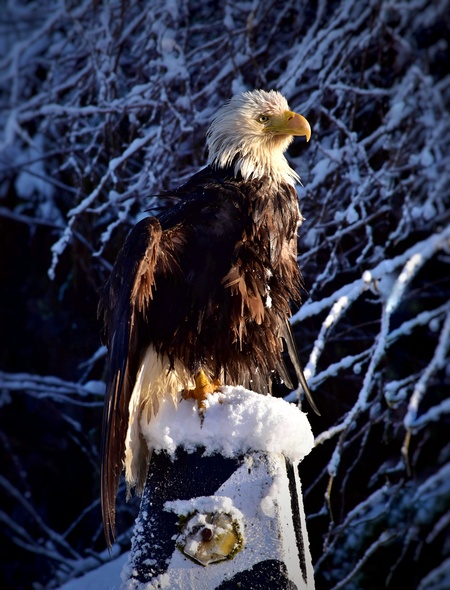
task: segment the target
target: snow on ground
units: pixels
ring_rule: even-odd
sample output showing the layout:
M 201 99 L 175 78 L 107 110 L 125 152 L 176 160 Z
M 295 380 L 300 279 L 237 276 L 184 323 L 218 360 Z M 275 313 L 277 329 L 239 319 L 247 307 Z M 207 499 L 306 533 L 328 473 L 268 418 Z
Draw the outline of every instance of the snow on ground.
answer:
M 86 574 L 81 577 L 68 582 L 59 588 L 59 590 L 119 590 L 121 583 L 121 571 L 128 559 L 128 553 L 124 553 L 118 558 Z

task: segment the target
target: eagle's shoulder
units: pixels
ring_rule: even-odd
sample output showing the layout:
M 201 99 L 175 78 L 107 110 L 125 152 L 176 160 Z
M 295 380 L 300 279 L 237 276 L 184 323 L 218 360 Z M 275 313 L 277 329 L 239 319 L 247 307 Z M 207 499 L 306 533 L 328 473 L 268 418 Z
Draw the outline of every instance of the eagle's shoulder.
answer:
M 225 231 L 229 230 L 232 224 L 239 224 L 247 214 L 247 195 L 243 187 L 243 183 L 233 177 L 232 169 L 226 170 L 217 170 L 208 166 L 195 174 L 184 184 L 172 190 L 166 191 L 160 195 L 171 200 L 171 205 L 157 216 L 164 231 L 181 225 L 188 226 L 198 232 L 214 233 L 216 236 L 220 226 Z

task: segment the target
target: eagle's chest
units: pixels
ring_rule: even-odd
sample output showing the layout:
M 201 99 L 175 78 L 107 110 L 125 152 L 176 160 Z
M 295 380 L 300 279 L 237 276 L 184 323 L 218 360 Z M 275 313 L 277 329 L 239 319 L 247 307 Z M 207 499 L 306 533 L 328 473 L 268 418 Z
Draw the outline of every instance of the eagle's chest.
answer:
M 224 350 L 243 347 L 260 334 L 262 340 L 277 322 L 277 317 L 283 317 L 289 310 L 289 300 L 296 298 L 299 281 L 299 272 L 296 260 L 296 247 L 299 212 L 295 191 L 288 187 L 272 195 L 263 186 L 241 185 L 232 198 L 220 200 L 212 199 L 184 221 L 182 246 L 175 252 L 177 272 L 165 276 L 156 289 L 148 323 L 156 345 L 166 351 L 202 357 L 210 352 L 215 357 L 220 356 Z

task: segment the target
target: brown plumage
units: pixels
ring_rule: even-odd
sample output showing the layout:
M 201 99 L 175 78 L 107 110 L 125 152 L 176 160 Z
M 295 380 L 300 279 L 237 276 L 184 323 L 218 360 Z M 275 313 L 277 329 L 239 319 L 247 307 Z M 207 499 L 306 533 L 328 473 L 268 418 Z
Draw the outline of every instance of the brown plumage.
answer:
M 302 220 L 294 185 L 299 179 L 282 155 L 295 134 L 310 137 L 310 127 L 304 118 L 290 111 L 284 98 L 277 92 L 256 91 L 235 97 L 219 111 L 208 132 L 209 161 L 207 166 L 179 188 L 167 194 L 176 198 L 176 204 L 158 218 L 148 217 L 140 221 L 129 234 L 101 295 L 99 309 L 104 318 L 105 336 L 109 351 L 109 371 L 103 424 L 102 506 L 106 539 L 110 547 L 115 527 L 115 500 L 120 476 L 124 467 L 128 486 L 141 491 L 145 481 L 149 454 L 138 425 L 141 417 L 150 420 L 164 396 L 171 396 L 176 404 L 180 390 L 190 386 L 194 375 L 201 368 L 210 379 L 217 378 L 224 384 L 244 386 L 263 393 L 270 393 L 273 379 L 280 379 L 292 386 L 283 358 L 285 345 L 304 391 L 315 411 L 298 358 L 289 323 L 291 303 L 300 302 L 301 277 L 297 262 L 297 229 Z

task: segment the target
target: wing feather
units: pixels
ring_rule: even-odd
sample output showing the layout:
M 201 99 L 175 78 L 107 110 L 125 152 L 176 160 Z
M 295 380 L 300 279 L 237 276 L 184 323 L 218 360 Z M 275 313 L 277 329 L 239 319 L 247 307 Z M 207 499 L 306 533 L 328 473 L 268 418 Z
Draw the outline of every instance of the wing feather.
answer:
M 145 321 L 145 310 L 153 296 L 155 285 L 155 271 L 160 249 L 162 230 L 159 221 L 153 217 L 142 219 L 129 234 L 118 256 L 111 275 L 102 292 L 99 304 L 99 314 L 103 315 L 106 338 L 109 354 L 109 378 L 107 384 L 103 417 L 101 482 L 102 516 L 108 547 L 110 548 L 114 537 L 116 514 L 116 496 L 122 470 L 129 413 L 129 405 L 142 350 L 138 345 L 144 336 L 139 328 Z

